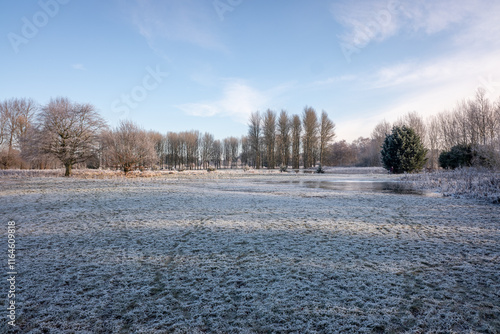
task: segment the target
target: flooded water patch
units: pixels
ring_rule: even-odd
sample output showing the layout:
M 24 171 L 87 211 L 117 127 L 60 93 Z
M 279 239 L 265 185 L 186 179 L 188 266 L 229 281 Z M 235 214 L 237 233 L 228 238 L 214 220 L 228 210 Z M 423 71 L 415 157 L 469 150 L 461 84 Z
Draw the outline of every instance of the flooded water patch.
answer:
M 295 180 L 285 181 L 268 181 L 267 184 L 295 184 L 304 187 L 314 189 L 322 189 L 335 191 L 358 192 L 389 193 L 417 195 L 428 196 L 432 196 L 435 194 L 429 192 L 413 189 L 406 186 L 402 183 L 398 181 L 378 180 Z

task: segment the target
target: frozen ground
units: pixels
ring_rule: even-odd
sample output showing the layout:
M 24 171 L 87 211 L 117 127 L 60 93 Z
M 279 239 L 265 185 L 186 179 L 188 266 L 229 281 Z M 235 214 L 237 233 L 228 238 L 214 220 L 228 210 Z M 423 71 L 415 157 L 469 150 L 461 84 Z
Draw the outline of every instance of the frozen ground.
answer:
M 18 268 L 16 303 L 18 307 L 17 331 L 21 333 L 334 333 L 338 332 L 393 333 L 500 333 L 500 206 L 471 200 L 384 191 L 393 179 L 386 175 L 221 175 L 216 173 L 198 176 L 131 179 L 0 178 L 0 215 L 3 221 L 4 243 L 8 219 L 14 219 L 17 225 Z M 0 331 L 7 328 L 6 316 L 2 316 Z

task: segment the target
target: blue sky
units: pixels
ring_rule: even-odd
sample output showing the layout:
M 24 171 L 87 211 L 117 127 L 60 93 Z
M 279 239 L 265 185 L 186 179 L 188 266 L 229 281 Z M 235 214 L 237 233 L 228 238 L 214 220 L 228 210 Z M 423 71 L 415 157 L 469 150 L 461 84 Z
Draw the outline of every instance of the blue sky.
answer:
M 319 112 L 325 110 L 337 126 L 337 139 L 352 140 L 360 136 L 369 136 L 372 129 L 381 120 L 393 121 L 409 111 L 416 111 L 425 116 L 453 108 L 457 101 L 473 95 L 477 87 L 484 87 L 492 101 L 500 97 L 500 1 L 397 1 L 334 1 L 186 0 L 182 1 L 124 0 L 55 0 L 25 1 L 5 0 L 0 3 L 0 100 L 15 97 L 31 97 L 43 104 L 57 96 L 65 96 L 77 102 L 93 103 L 111 126 L 116 125 L 120 119 L 131 119 L 146 128 L 162 132 L 196 130 L 211 132 L 218 138 L 246 135 L 248 115 L 254 110 L 286 110 L 291 114 L 300 114 L 305 106 L 312 106 Z

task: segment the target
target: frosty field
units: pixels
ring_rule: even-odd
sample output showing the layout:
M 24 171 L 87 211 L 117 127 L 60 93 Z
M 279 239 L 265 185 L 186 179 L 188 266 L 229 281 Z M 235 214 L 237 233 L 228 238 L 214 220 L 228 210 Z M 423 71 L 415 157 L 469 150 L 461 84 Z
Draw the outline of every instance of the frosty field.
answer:
M 395 179 L 387 175 L 260 175 L 215 173 L 183 177 L 179 175 L 142 179 L 14 178 L 0 178 L 0 213 L 2 218 L 4 263 L 7 259 L 7 221 L 16 221 L 17 280 L 16 285 L 17 325 L 13 332 L 27 333 L 391 333 L 500 333 L 500 206 L 477 201 L 387 190 Z M 6 293 L 0 330 L 7 331 Z M 3 291 L 8 287 L 4 280 Z

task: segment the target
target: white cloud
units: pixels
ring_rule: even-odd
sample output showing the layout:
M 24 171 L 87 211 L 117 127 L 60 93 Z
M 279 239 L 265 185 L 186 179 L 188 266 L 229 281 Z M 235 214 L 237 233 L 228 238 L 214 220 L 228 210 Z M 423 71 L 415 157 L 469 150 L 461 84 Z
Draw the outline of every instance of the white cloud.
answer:
M 458 1 L 453 0 L 431 1 L 371 0 L 363 1 L 344 1 L 331 5 L 331 13 L 340 24 L 344 26 L 345 30 L 339 37 L 343 42 L 357 48 L 362 48 L 374 41 L 383 41 L 400 33 L 421 32 L 428 35 L 435 34 L 453 28 L 456 35 L 456 40 L 490 40 L 496 35 L 492 32 L 499 32 L 498 17 L 500 13 L 500 4 L 493 1 L 482 0 L 472 1 Z M 476 36 L 472 39 L 466 37 Z M 481 30 L 484 34 L 478 34 Z
M 452 86 L 460 82 L 474 82 L 478 85 L 480 77 L 494 76 L 492 77 L 500 76 L 500 69 L 498 66 L 498 59 L 500 59 L 500 49 L 484 54 L 477 54 L 472 51 L 466 51 L 453 55 L 448 55 L 424 61 L 413 60 L 381 68 L 370 78 L 362 79 L 374 88 L 395 87 L 402 87 L 406 88 L 417 87 L 430 87 L 434 85 L 443 85 Z
M 222 96 L 219 100 L 196 103 L 189 103 L 176 106 L 181 110 L 190 115 L 205 117 L 209 117 L 218 115 L 223 116 L 228 116 L 241 123 L 246 124 L 249 116 L 254 111 L 267 109 L 270 103 L 272 91 L 264 92 L 258 90 L 248 85 L 241 80 L 228 80 L 225 85 Z

